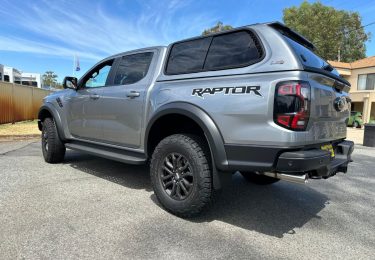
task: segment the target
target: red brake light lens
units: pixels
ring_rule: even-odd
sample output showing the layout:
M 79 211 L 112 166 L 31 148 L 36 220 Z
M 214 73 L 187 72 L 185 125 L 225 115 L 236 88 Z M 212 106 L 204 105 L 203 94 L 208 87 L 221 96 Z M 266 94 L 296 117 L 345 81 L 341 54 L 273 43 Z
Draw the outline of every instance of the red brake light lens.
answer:
M 306 130 L 309 119 L 310 113 L 310 102 L 311 98 L 310 91 L 310 86 L 308 82 L 300 81 L 289 81 L 277 84 L 276 88 L 274 108 L 274 122 L 279 125 L 288 129 L 299 131 Z

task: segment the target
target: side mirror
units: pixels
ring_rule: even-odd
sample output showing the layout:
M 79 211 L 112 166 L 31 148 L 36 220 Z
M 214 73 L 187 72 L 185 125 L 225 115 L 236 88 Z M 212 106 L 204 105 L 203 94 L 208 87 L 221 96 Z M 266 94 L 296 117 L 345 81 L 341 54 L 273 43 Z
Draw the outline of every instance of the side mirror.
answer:
M 78 81 L 76 77 L 65 77 L 63 81 L 63 88 L 66 89 L 67 89 L 67 88 L 76 90 L 77 88 Z

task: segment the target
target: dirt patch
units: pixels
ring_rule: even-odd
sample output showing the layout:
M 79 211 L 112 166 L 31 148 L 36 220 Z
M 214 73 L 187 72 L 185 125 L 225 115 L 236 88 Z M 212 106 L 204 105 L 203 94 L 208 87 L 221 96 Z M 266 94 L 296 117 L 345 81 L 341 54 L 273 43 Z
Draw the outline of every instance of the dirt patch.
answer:
M 38 140 L 40 139 L 40 135 L 14 135 L 12 136 L 0 136 L 0 142 L 15 141 L 33 140 L 37 141 Z
M 13 124 L 4 124 L 0 125 L 0 136 L 6 136 L 27 135 L 39 135 L 40 133 L 38 127 L 36 119 L 35 121 L 26 121 L 20 122 Z
M 18 140 L 34 138 L 41 136 L 38 127 L 36 119 L 35 121 L 28 121 L 20 122 L 13 124 L 4 124 L 0 125 L 0 139 L 11 139 Z

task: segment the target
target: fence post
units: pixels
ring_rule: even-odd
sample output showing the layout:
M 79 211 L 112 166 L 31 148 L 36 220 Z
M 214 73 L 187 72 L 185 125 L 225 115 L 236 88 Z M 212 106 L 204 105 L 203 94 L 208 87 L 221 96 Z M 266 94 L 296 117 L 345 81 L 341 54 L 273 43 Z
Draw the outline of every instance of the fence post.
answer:
M 30 108 L 31 114 L 30 112 L 31 116 L 31 120 L 34 121 L 34 114 L 33 112 L 34 108 L 33 110 L 34 106 L 34 87 L 32 87 L 31 103 L 31 110 Z
M 12 83 L 12 94 L 11 98 L 12 106 L 11 104 L 12 114 L 12 124 L 15 124 L 15 109 L 14 94 L 14 83 Z

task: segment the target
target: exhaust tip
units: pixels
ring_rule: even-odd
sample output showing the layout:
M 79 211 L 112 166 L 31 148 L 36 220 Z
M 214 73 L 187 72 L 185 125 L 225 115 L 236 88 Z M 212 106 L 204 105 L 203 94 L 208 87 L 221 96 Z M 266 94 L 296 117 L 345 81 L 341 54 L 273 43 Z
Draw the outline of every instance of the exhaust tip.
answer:
M 308 174 L 298 175 L 294 175 L 282 173 L 280 173 L 266 172 L 265 175 L 271 177 L 286 181 L 294 183 L 302 184 L 306 184 L 308 181 Z

